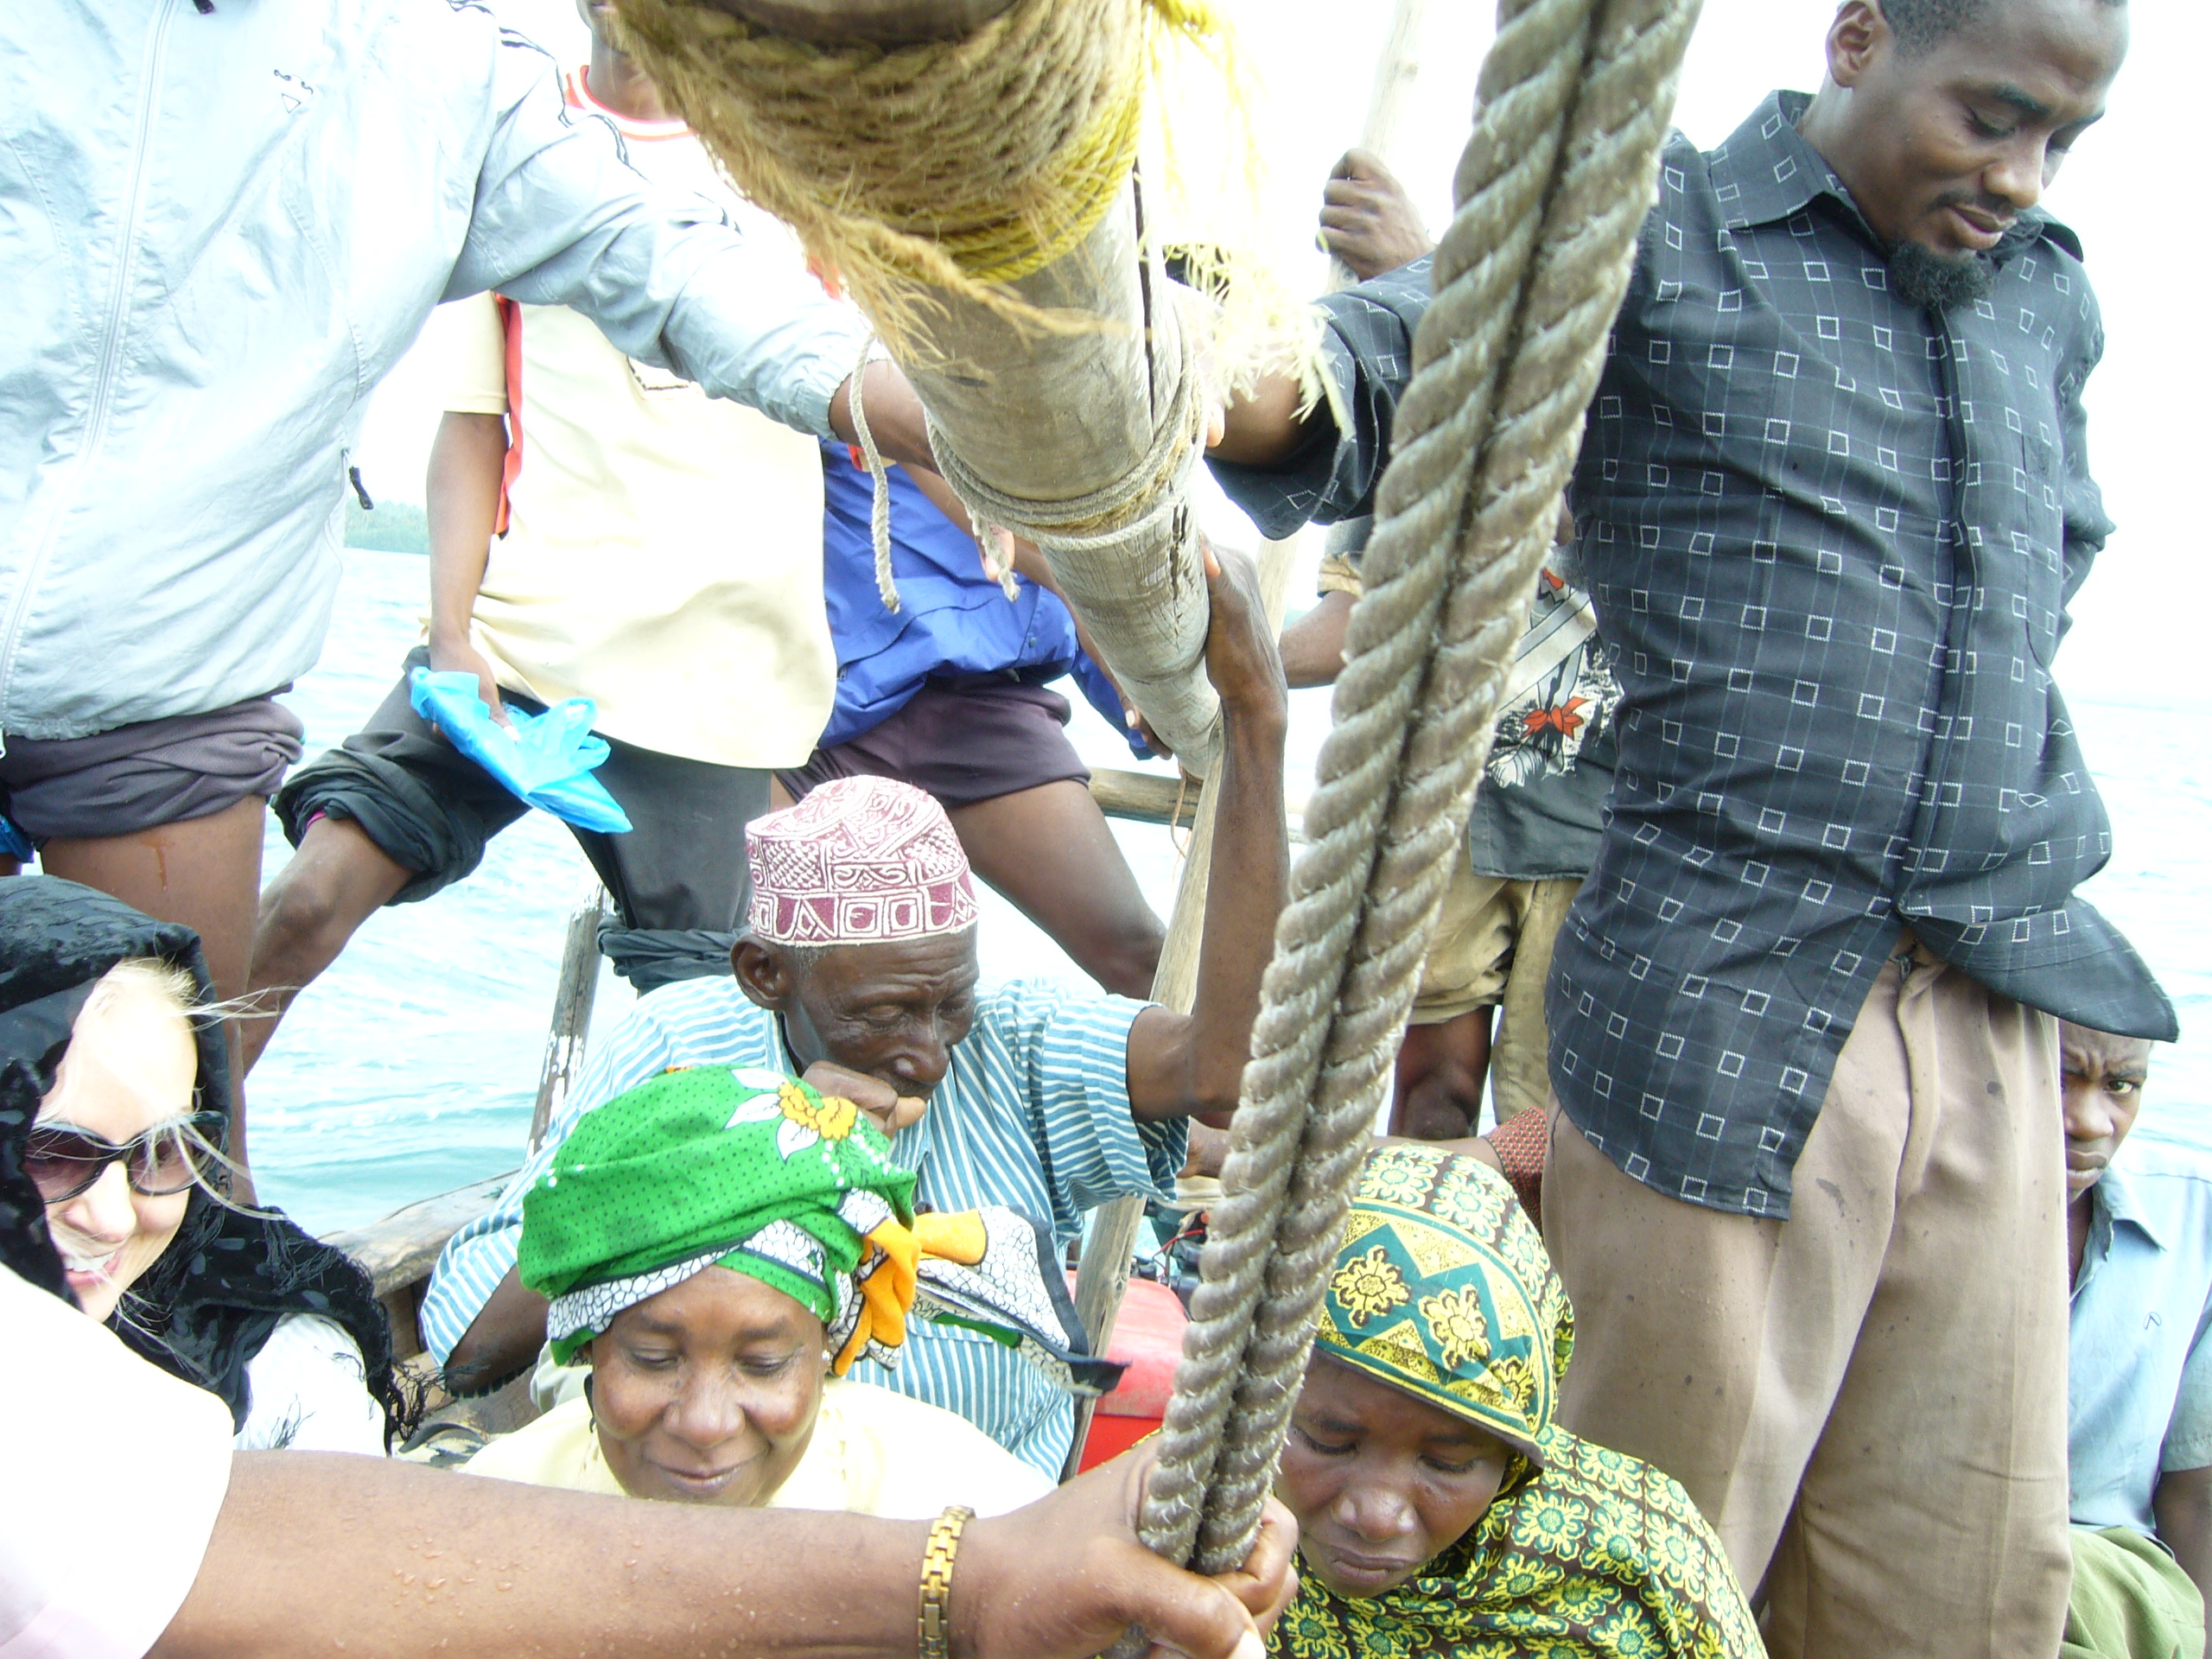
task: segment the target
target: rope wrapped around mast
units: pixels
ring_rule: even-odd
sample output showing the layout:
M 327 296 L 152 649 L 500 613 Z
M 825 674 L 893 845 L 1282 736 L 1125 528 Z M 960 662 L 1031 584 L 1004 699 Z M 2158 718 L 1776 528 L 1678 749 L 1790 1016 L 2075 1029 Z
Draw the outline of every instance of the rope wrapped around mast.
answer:
M 1209 609 L 1189 492 L 1207 416 L 1199 343 L 1211 334 L 1211 359 L 1240 367 L 1238 341 L 1264 340 L 1291 356 L 1304 315 L 1257 263 L 1209 243 L 1196 252 L 1220 303 L 1187 313 L 1166 280 L 1133 170 L 1147 103 L 1166 64 L 1197 55 L 1217 70 L 1223 103 L 1234 113 L 1243 99 L 1230 32 L 1213 0 L 1017 0 L 958 40 L 805 41 L 780 35 L 709 0 L 620 0 L 620 35 L 747 195 L 792 226 L 820 268 L 834 270 L 914 385 L 929 413 L 936 461 L 986 538 L 994 525 L 1034 540 L 1116 680 L 1192 772 L 1205 772 L 1219 742 L 1218 705 L 1201 662 Z M 880 584 L 888 606 L 893 591 L 880 556 Z
M 1319 1301 L 1491 738 L 1502 677 L 1521 634 L 1648 207 L 1698 0 L 1501 0 L 1498 34 L 1480 79 L 1478 119 L 1454 179 L 1459 207 L 1436 257 L 1437 296 L 1415 339 L 1416 373 L 1396 415 L 1394 457 L 1384 477 L 1325 743 L 1271 964 L 1188 1331 L 1139 1530 L 1149 1548 L 1205 1573 L 1230 1571 L 1248 1556 L 1301 1381 Z

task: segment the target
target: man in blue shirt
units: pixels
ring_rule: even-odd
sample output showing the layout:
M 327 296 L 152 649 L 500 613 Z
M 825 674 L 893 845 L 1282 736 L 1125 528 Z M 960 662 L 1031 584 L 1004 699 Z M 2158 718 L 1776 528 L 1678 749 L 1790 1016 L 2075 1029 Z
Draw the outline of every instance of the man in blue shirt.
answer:
M 2068 1223 L 2071 1292 L 2069 1425 L 2069 1489 L 2077 1560 L 2111 1555 L 2113 1529 L 2162 1542 L 2201 1593 L 2192 1597 L 2167 1573 L 2174 1616 L 2203 1622 L 2205 1597 L 2212 1595 L 2212 1149 L 2156 1130 L 2132 1140 L 2152 1057 L 2150 1043 L 2067 1024 L 2061 1037 L 2069 1195 Z

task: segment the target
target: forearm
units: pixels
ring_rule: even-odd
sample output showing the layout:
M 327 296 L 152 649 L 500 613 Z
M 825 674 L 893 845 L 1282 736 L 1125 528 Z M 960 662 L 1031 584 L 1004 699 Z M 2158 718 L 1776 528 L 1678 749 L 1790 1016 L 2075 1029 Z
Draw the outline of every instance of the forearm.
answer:
M 1333 424 L 1325 401 L 1305 410 L 1303 388 L 1297 375 L 1277 372 L 1262 377 L 1255 385 L 1225 405 L 1223 439 L 1207 451 L 1210 459 L 1248 467 L 1266 467 L 1283 462 L 1303 444 L 1319 423 Z
M 2207 1605 L 2208 1630 L 2212 1630 L 2212 1467 L 2169 1471 L 2162 1475 L 2153 1495 L 2153 1510 L 2158 1536 L 2202 1593 Z
M 1204 927 L 1192 1008 L 1187 1027 L 1184 1111 L 1224 1127 L 1236 1105 L 1260 1002 L 1261 981 L 1273 953 L 1274 929 L 1287 889 L 1288 855 L 1282 764 L 1287 715 L 1279 700 L 1261 709 L 1225 709 L 1224 741 L 1217 765 L 1218 804 L 1209 867 Z
M 861 408 L 877 450 L 886 459 L 901 463 L 917 474 L 935 472 L 936 460 L 929 442 L 926 418 L 920 400 L 896 364 L 880 359 L 868 364 L 863 372 Z M 851 408 L 851 383 L 849 378 L 830 399 L 829 423 L 835 435 L 849 444 L 861 442 Z M 965 519 L 964 509 L 956 523 Z
M 438 1654 L 450 1659 L 588 1654 L 612 1658 L 903 1659 L 915 1652 L 925 1524 L 840 1514 L 665 1504 L 533 1487 L 342 1454 L 281 1452 L 233 1454 L 230 1486 L 190 1594 L 152 1652 L 161 1659 L 271 1659 L 301 1653 Z M 950 1600 L 951 1659 L 1076 1659 L 1103 1651 L 1131 1624 L 1192 1659 L 1264 1659 L 1255 1618 L 1272 1624 L 1292 1592 L 1295 1524 L 1271 1501 L 1244 1568 L 1207 1582 L 1174 1569 L 1136 1542 L 1133 1527 L 1150 1458 L 1139 1451 L 1068 1484 L 1020 1512 L 969 1522 L 957 1556 Z
M 1345 635 L 1350 611 L 1356 601 L 1351 594 L 1338 591 L 1323 594 L 1317 604 L 1283 632 L 1280 648 L 1287 684 L 1295 689 L 1332 684 L 1343 669 Z
M 435 643 L 466 643 L 475 600 L 481 587 L 495 526 L 507 447 L 505 421 L 499 415 L 449 411 L 443 415 L 431 450 L 426 480 L 426 510 L 430 567 L 430 637 Z
M 499 1386 L 533 1364 L 545 1341 L 547 1300 L 521 1284 L 517 1270 L 510 1268 L 448 1357 L 442 1370 L 447 1388 L 457 1395 L 481 1394 Z
M 153 1652 L 165 1659 L 249 1659 L 310 1652 L 439 1653 L 446 1659 L 585 1653 L 643 1656 L 715 1655 L 906 1656 L 915 1649 L 915 1592 L 925 1527 L 842 1516 L 664 1505 L 529 1487 L 340 1454 L 282 1452 L 237 1453 L 230 1488 L 193 1592 Z
M 615 134 L 602 122 L 575 120 L 565 106 L 559 77 L 543 51 L 517 37 L 501 41 L 494 61 L 493 121 L 482 156 L 468 228 L 444 294 L 449 300 L 491 289 L 526 302 L 569 305 L 593 321 L 619 350 L 644 362 L 666 365 L 714 395 L 738 401 L 796 430 L 828 435 L 830 401 L 859 359 L 869 327 L 855 310 L 830 299 L 784 239 L 742 236 L 705 197 L 654 192 L 626 159 Z

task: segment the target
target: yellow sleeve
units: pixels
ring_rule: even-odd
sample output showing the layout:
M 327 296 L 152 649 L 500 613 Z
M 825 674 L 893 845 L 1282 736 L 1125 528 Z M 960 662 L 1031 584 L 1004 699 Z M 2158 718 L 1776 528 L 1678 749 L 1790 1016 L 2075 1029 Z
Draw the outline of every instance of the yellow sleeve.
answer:
M 426 354 L 426 360 L 436 367 L 442 409 L 449 412 L 505 415 L 508 410 L 505 336 L 496 302 L 490 293 L 436 307 L 428 320 L 414 349 Z
M 623 1496 L 622 1490 L 600 1456 L 588 1401 L 580 1396 L 553 1409 L 520 1429 L 491 1440 L 461 1467 L 460 1472 L 537 1485 Z
M 1016 1458 L 963 1419 L 949 1411 L 874 1385 L 838 1379 L 825 1385 L 823 1420 L 817 1421 L 817 1435 L 829 1427 L 839 1440 L 848 1511 L 896 1519 L 931 1519 L 948 1505 L 964 1504 L 983 1516 L 1004 1514 L 1034 1501 L 1054 1489 L 1052 1479 Z

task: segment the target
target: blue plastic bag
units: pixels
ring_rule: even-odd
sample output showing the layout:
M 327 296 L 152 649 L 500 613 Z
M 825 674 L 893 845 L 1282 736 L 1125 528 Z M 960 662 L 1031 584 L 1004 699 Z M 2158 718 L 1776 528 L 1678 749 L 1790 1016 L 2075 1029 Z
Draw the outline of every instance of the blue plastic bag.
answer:
M 9 817 L 0 814 L 0 855 L 15 859 L 20 862 L 29 863 L 35 856 L 35 849 L 29 836 Z
M 410 702 L 416 712 L 517 798 L 581 829 L 601 833 L 627 833 L 632 827 L 625 812 L 590 772 L 609 756 L 608 744 L 591 733 L 596 707 L 588 699 L 569 698 L 534 716 L 511 708 L 506 711 L 513 729 L 500 726 L 480 696 L 478 677 L 462 671 L 435 671 L 418 667 L 410 672 Z

